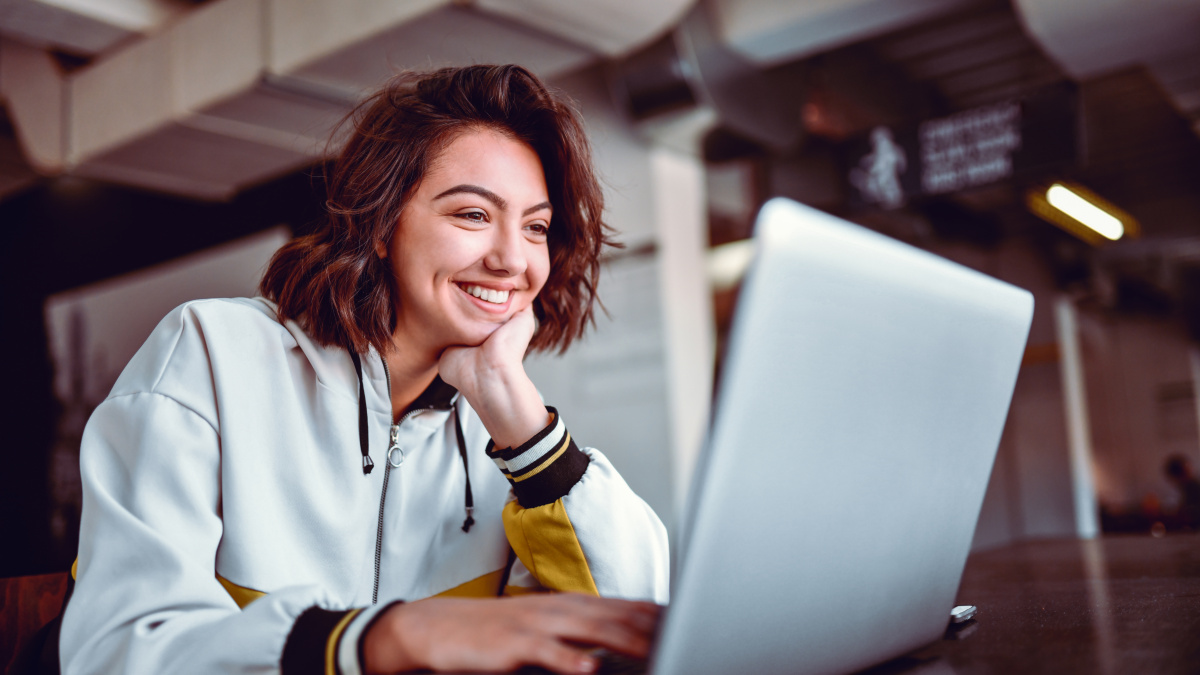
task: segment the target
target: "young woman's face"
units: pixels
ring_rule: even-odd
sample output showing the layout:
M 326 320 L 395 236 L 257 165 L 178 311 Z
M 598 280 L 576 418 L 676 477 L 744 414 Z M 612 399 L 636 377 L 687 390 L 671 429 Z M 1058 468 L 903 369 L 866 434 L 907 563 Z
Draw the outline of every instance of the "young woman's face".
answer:
M 548 278 L 550 264 L 547 240 L 551 211 L 543 168 L 537 155 L 527 144 L 485 128 L 463 133 L 438 157 L 401 213 L 387 256 L 399 290 L 397 337 L 423 348 L 441 350 L 450 345 L 480 345 L 495 329 L 531 304 Z

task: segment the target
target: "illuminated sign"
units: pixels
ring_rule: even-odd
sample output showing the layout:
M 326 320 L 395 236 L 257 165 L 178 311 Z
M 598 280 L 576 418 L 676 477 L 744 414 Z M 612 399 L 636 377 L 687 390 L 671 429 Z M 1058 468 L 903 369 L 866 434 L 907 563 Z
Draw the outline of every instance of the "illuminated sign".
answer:
M 987 184 L 1011 177 L 1013 173 L 1013 153 L 1021 146 L 1020 105 L 1015 102 L 968 111 L 942 119 L 926 121 L 919 126 L 918 134 L 921 162 L 921 187 L 925 194 L 941 194 Z
M 1056 86 L 1024 101 L 1002 103 L 969 110 L 946 117 L 927 120 L 914 127 L 875 127 L 866 136 L 850 142 L 845 157 L 852 204 L 884 209 L 896 209 L 915 198 L 948 194 L 1061 167 L 1075 161 L 1075 99 L 1073 90 Z

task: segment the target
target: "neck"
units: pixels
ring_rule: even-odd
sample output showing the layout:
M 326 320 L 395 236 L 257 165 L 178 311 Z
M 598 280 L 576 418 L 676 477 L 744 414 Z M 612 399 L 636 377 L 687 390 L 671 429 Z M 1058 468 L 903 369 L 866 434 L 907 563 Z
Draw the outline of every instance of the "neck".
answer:
M 438 373 L 438 363 L 437 354 L 419 348 L 397 331 L 393 338 L 394 347 L 385 357 L 389 369 L 390 389 L 393 417 L 397 420 L 430 384 Z

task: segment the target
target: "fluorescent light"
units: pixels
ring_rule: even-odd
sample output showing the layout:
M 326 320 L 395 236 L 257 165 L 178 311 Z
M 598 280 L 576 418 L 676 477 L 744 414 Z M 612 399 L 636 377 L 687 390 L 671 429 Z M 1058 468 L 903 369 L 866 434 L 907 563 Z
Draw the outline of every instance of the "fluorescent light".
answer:
M 1046 198 L 1049 204 L 1106 238 L 1114 241 L 1121 238 L 1125 232 L 1125 228 L 1121 220 L 1108 213 L 1061 184 L 1055 183 L 1046 192 Z

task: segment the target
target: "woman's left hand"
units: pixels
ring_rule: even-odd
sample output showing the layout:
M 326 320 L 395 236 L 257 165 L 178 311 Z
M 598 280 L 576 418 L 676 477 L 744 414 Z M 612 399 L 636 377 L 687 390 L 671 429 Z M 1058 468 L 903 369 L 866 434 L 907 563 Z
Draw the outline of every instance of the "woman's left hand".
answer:
M 463 394 L 481 419 L 498 448 L 516 447 L 527 441 L 548 424 L 549 415 L 534 385 L 525 373 L 523 359 L 536 328 L 532 307 L 527 307 L 498 328 L 480 345 L 472 347 L 452 346 L 443 351 L 438 365 L 441 378 Z

